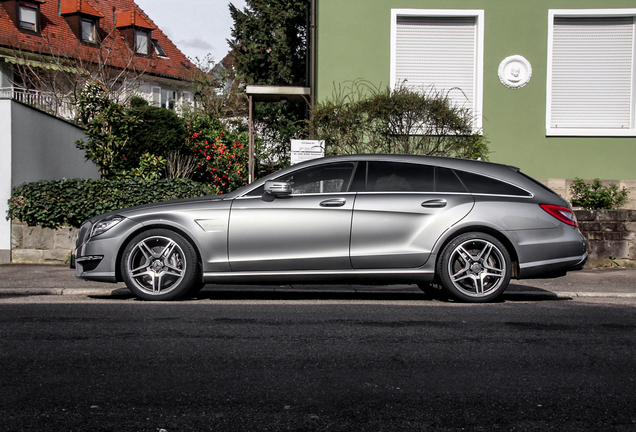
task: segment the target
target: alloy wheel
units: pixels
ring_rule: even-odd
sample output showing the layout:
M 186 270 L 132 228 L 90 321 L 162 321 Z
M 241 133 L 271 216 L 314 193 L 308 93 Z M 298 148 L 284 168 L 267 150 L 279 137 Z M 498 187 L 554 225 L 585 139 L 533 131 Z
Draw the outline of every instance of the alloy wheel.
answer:
M 461 243 L 452 250 L 448 264 L 448 274 L 451 282 L 458 291 L 467 296 L 477 298 L 487 296 L 496 291 L 506 282 L 508 269 L 503 253 L 496 245 L 486 239 L 472 238 Z
M 187 268 L 187 263 L 184 252 L 177 242 L 170 238 L 162 236 L 152 236 L 139 241 L 132 249 L 128 256 L 126 264 L 126 272 L 135 286 L 147 294 L 156 295 L 166 294 L 179 286 L 186 274 Z

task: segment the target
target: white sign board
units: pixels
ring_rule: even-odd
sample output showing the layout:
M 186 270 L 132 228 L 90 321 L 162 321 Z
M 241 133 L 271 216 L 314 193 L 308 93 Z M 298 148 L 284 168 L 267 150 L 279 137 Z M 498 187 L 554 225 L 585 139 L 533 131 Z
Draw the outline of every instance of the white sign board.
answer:
M 325 140 L 291 140 L 291 165 L 304 161 L 324 157 L 325 145 Z

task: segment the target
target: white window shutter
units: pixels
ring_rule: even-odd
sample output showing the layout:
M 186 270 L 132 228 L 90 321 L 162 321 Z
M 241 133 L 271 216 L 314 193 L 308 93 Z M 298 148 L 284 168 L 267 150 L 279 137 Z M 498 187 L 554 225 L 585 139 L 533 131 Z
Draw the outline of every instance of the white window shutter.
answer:
M 550 109 L 550 128 L 628 129 L 635 127 L 632 123 L 634 64 L 634 17 L 617 16 L 613 17 L 554 17 L 553 28 Z
M 421 16 L 397 15 L 395 50 L 395 83 L 427 91 L 431 90 L 443 93 L 459 106 L 473 108 L 476 99 L 477 39 L 477 18 L 473 16 Z

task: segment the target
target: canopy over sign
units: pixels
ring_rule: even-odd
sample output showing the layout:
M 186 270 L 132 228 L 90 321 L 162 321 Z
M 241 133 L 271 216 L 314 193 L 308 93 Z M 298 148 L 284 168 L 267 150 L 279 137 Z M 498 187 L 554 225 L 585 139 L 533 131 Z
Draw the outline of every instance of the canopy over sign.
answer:
M 256 102 L 309 103 L 311 98 L 311 93 L 310 88 L 306 87 L 274 86 L 248 85 L 246 88 L 246 94 L 248 95 L 249 117 L 249 184 L 254 180 L 254 112 L 254 103 Z

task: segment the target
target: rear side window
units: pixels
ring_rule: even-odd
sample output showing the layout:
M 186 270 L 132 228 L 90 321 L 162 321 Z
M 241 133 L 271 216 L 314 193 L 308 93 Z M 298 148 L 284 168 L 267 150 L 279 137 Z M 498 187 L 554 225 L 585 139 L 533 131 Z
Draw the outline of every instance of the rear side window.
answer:
M 371 161 L 367 163 L 360 163 L 351 187 L 351 191 L 366 192 L 421 192 L 468 193 L 467 189 L 451 169 L 420 164 L 393 162 L 377 162 Z
M 371 161 L 367 163 L 366 182 L 366 188 L 361 188 L 361 190 L 369 192 L 432 192 L 434 189 L 434 175 L 435 171 L 434 167 L 426 165 L 402 163 L 396 162 L 381 162 Z M 357 188 L 364 184 L 361 177 L 357 177 L 360 181 L 356 183 Z
M 528 197 L 532 195 L 524 190 L 511 184 L 492 178 L 468 172 L 456 170 L 455 172 L 466 187 L 470 193 L 479 194 L 500 195 L 517 196 Z

